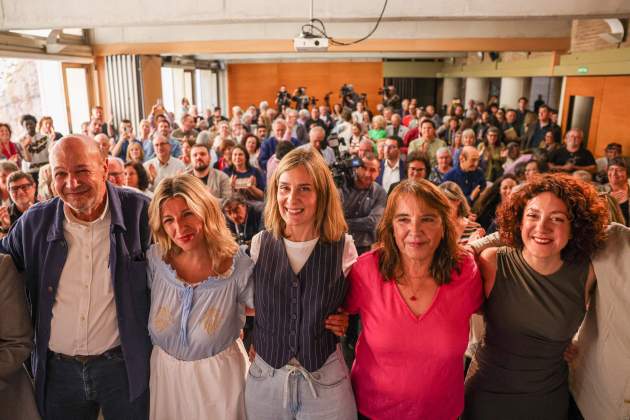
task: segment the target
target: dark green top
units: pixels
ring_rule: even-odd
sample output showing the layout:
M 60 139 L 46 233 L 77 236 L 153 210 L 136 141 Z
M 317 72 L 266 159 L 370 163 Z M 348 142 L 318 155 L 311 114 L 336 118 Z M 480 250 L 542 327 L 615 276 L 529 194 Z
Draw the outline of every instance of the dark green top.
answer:
M 498 249 L 496 278 L 492 291 L 485 304 L 486 335 L 477 353 L 478 370 L 466 383 L 466 419 L 562 419 L 567 417 L 568 389 L 568 370 L 563 354 L 580 325 L 585 314 L 585 285 L 589 269 L 589 260 L 565 264 L 556 272 L 549 275 L 542 275 L 531 268 L 524 259 L 520 250 L 505 247 Z

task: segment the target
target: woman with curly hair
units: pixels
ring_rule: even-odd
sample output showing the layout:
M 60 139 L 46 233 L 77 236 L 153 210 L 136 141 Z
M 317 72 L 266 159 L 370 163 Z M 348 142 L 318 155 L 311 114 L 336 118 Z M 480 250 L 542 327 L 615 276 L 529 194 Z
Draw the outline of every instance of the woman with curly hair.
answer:
M 473 256 L 463 252 L 457 242 L 457 235 L 448 199 L 437 186 L 426 180 L 404 180 L 390 194 L 383 217 L 378 227 L 378 242 L 375 249 L 359 257 L 350 274 L 350 291 L 346 300 L 346 310 L 360 315 L 363 328 L 356 347 L 356 356 L 351 376 L 360 418 L 383 419 L 455 419 L 461 414 L 464 404 L 463 357 L 469 335 L 469 318 L 483 303 L 480 276 Z
M 477 369 L 466 381 L 466 406 L 463 419 L 566 419 L 568 415 L 568 369 L 563 354 L 584 318 L 590 292 L 594 286 L 595 278 L 590 259 L 604 243 L 608 216 L 606 205 L 592 186 L 566 175 L 535 176 L 498 209 L 499 232 L 505 247 L 484 249 L 479 259 L 486 299 L 485 308 L 486 334 L 483 342 L 476 354 Z

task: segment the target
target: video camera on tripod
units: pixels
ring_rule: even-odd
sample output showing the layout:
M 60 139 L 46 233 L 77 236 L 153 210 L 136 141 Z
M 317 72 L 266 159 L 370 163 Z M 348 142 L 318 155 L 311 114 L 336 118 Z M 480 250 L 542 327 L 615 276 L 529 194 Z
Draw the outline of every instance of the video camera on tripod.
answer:
M 278 106 L 278 109 L 281 110 L 284 108 L 290 107 L 291 101 L 292 100 L 291 96 L 284 86 L 277 92 L 277 94 L 276 101 L 275 101 Z
M 339 157 L 337 159 L 330 167 L 335 184 L 338 188 L 342 188 L 345 186 L 351 186 L 354 182 L 354 170 L 364 164 L 358 156 L 351 156 L 347 158 Z
M 367 93 L 362 93 L 358 94 L 354 89 L 353 84 L 346 84 L 341 85 L 340 92 L 340 96 L 342 99 L 342 105 L 344 108 L 348 108 L 352 110 L 356 110 L 356 106 L 358 102 L 363 102 L 364 105 L 367 105 Z
M 296 108 L 299 110 L 304 109 L 308 109 L 309 105 L 314 105 L 318 101 L 313 97 L 309 97 L 306 93 L 306 87 L 298 87 L 294 92 L 292 99 L 296 104 Z

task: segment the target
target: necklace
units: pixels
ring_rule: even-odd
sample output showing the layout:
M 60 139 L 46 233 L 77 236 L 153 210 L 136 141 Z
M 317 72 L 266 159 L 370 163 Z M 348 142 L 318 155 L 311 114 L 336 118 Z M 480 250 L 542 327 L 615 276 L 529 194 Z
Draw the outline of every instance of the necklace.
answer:
M 414 291 L 410 297 L 408 298 L 412 301 L 416 301 L 417 300 L 416 293 L 417 295 L 417 291 Z
M 398 284 L 405 287 L 410 289 L 412 293 L 411 292 L 411 296 L 408 297 L 410 301 L 416 301 L 418 300 L 417 296 L 419 292 L 419 289 L 422 288 L 422 283 L 418 289 L 414 289 L 411 285 L 411 278 L 407 277 L 408 276 L 403 275 L 403 278 L 407 281 L 403 284 L 399 282 Z M 416 277 L 416 279 L 421 279 L 424 277 Z

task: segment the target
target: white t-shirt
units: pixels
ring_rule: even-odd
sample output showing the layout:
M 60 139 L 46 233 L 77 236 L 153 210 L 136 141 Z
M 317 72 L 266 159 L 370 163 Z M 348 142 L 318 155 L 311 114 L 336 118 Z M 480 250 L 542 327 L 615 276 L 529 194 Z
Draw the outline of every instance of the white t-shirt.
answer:
M 382 186 L 386 192 L 389 192 L 389 189 L 392 184 L 401 181 L 400 176 L 400 158 L 396 163 L 394 167 L 389 166 L 389 161 L 385 160 L 382 181 Z
M 298 273 L 303 267 L 313 251 L 315 246 L 318 242 L 319 238 L 303 242 L 293 242 L 283 237 L 283 240 L 289 261 L 289 263 L 294 273 Z M 345 277 L 347 276 L 358 255 L 352 236 L 346 233 L 345 238 L 344 250 L 342 260 L 342 269 Z M 252 260 L 256 262 L 259 254 L 261 241 L 261 232 L 255 235 L 252 239 L 250 250 Z
M 157 171 L 157 175 L 153 182 L 152 189 L 154 190 L 160 182 L 164 178 L 181 174 L 186 170 L 186 165 L 180 160 L 176 158 L 172 157 L 168 160 L 166 164 L 162 164 L 157 157 L 152 159 L 151 159 L 143 164 L 148 173 L 149 169 L 149 166 L 153 165 Z

